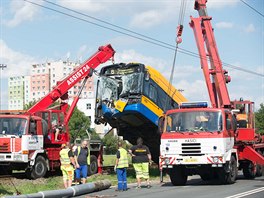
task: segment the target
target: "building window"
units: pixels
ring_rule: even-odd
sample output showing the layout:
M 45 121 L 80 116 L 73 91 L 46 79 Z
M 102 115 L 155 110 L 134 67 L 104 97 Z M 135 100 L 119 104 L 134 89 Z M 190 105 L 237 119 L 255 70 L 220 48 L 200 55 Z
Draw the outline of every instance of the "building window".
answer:
M 87 109 L 91 109 L 91 104 L 89 103 L 87 103 L 86 106 Z

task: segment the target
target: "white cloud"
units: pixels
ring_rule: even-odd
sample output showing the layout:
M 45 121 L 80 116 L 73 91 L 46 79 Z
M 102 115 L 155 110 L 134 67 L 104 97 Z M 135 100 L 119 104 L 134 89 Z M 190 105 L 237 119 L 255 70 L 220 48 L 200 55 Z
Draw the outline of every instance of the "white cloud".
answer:
M 215 24 L 216 28 L 223 29 L 232 28 L 233 27 L 233 23 L 227 22 L 220 22 Z
M 97 12 L 101 11 L 105 9 L 105 5 L 103 1 L 89 0 L 58 0 L 58 4 L 60 4 L 60 5 L 74 10 L 81 11 L 93 12 Z
M 255 26 L 252 24 L 250 24 L 244 28 L 244 32 L 249 33 L 255 32 Z
M 124 51 L 120 53 L 116 53 L 115 57 L 115 61 L 118 62 L 126 62 L 124 63 L 135 62 L 142 63 L 146 65 L 149 65 L 157 69 L 162 68 L 166 68 L 166 61 L 165 61 L 161 59 L 148 56 L 145 56 L 136 52 L 137 51 L 130 49 L 132 50 L 124 50 Z
M 37 62 L 34 58 L 30 56 L 14 50 L 8 47 L 6 43 L 2 40 L 0 40 L 0 59 L 2 60 L 2 64 L 6 64 L 7 66 L 1 73 L 1 78 L 7 78 L 11 76 L 18 76 L 25 75 L 29 74 L 30 66 L 35 63 Z
M 182 81 L 178 81 L 175 83 L 174 84 L 177 89 L 181 89 L 185 90 L 181 93 L 190 101 L 208 101 L 209 103 L 208 105 L 210 105 L 210 103 L 208 94 L 205 82 L 203 81 L 205 80 L 197 80 L 190 82 L 186 80 L 180 80 Z
M 222 8 L 230 6 L 234 6 L 240 1 L 238 0 L 209 0 L 207 3 L 208 10 L 209 9 L 214 8 L 219 9 L 217 8 Z
M 130 26 L 134 27 L 147 28 L 160 24 L 167 16 L 168 15 L 164 12 L 160 12 L 160 10 L 150 10 L 143 12 L 134 16 L 131 21 L 130 24 Z
M 25 21 L 32 21 L 38 12 L 40 8 L 40 7 L 37 6 L 24 1 L 16 0 L 12 0 L 10 4 L 10 11 L 13 16 L 12 19 L 3 21 L 4 24 L 10 27 L 14 27 L 20 24 Z M 43 4 L 43 2 L 38 2 L 38 4 Z

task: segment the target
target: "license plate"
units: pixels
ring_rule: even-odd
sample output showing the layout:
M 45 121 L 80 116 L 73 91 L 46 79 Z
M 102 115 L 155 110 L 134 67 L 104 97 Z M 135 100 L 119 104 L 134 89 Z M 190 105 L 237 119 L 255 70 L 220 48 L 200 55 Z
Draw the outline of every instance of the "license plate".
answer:
M 191 158 L 187 159 L 184 159 L 184 162 L 190 163 L 193 162 L 197 162 L 199 161 L 195 158 Z
M 115 107 L 118 111 L 122 112 L 124 109 L 127 103 L 127 100 L 125 99 L 121 99 L 123 98 L 120 99 L 116 102 Z

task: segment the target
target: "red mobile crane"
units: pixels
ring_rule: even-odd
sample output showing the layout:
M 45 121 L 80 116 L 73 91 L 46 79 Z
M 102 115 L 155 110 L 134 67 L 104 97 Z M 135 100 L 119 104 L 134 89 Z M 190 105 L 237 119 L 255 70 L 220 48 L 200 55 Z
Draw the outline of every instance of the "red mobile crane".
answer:
M 243 173 L 246 178 L 253 178 L 262 174 L 262 170 L 264 163 L 264 138 L 255 133 L 254 123 L 253 108 L 254 103 L 250 101 L 230 101 L 226 83 L 230 82 L 230 78 L 227 74 L 227 71 L 223 70 L 221 61 L 218 52 L 211 22 L 211 17 L 207 15 L 206 4 L 207 0 L 195 0 L 194 8 L 198 11 L 200 17 L 196 18 L 191 17 L 190 25 L 193 29 L 200 57 L 201 65 L 204 75 L 212 107 L 207 107 L 207 102 L 187 103 L 182 103 L 180 109 L 170 110 L 164 116 L 160 123 L 162 135 L 161 137 L 160 158 L 161 180 L 163 169 L 167 170 L 173 185 L 185 185 L 188 176 L 196 174 L 200 175 L 203 180 L 219 179 L 221 183 L 228 184 L 234 183 L 236 179 L 238 170 L 243 170 Z
M 0 172 L 5 173 L 10 172 L 13 170 L 26 170 L 27 177 L 35 179 L 44 176 L 48 170 L 53 170 L 60 166 L 60 161 L 59 152 L 61 148 L 61 144 L 68 142 L 70 137 L 69 138 L 68 122 L 79 99 L 82 90 L 88 78 L 92 76 L 92 71 L 99 65 L 113 58 L 115 52 L 109 43 L 108 45 L 99 47 L 98 51 L 94 54 L 81 65 L 74 69 L 74 71 L 61 81 L 57 83 L 53 90 L 44 97 L 27 111 L 18 113 L 3 112 L 0 115 Z M 77 95 L 74 99 L 69 109 L 68 108 L 68 104 L 64 101 L 68 99 L 68 90 L 75 85 L 83 79 L 82 85 Z M 96 165 L 97 165 L 96 157 L 101 157 L 100 148 L 96 148 L 96 143 L 94 146 L 91 141 L 90 149 L 91 151 L 91 164 L 93 160 Z M 55 125 L 59 126 L 59 125 L 63 126 L 63 131 L 58 138 L 61 141 L 55 141 L 54 136 Z M 61 99 L 60 104 L 54 107 L 49 106 L 59 99 Z M 92 170 L 91 172 L 98 171 L 96 170 Z

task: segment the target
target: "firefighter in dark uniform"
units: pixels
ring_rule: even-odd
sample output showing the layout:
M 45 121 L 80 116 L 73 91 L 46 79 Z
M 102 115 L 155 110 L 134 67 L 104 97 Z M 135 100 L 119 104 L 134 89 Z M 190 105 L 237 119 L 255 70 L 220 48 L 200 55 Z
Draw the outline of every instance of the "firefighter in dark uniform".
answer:
M 151 155 L 148 147 L 144 145 L 143 144 L 143 140 L 140 136 L 137 140 L 137 145 L 133 146 L 129 151 L 129 152 L 132 156 L 132 162 L 136 173 L 137 183 L 137 188 L 141 188 L 141 178 L 145 179 L 147 182 L 147 188 L 150 188 L 149 173 L 149 164 L 152 163 L 151 159 Z

